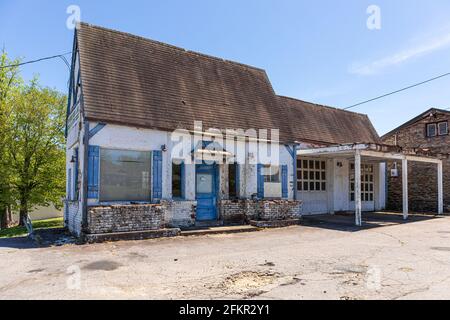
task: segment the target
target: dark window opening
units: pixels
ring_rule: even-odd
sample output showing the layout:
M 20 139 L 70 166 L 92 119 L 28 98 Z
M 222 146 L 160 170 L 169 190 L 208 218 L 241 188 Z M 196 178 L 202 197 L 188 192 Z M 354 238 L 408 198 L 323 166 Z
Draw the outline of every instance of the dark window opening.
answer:
M 237 164 L 230 164 L 229 167 L 229 197 L 232 198 L 237 198 L 238 196 L 237 187 L 238 189 L 237 178 Z
M 172 164 L 172 197 L 175 198 L 182 198 L 182 168 L 181 164 Z
M 433 137 L 437 136 L 437 126 L 434 122 L 433 124 L 427 124 L 427 137 Z

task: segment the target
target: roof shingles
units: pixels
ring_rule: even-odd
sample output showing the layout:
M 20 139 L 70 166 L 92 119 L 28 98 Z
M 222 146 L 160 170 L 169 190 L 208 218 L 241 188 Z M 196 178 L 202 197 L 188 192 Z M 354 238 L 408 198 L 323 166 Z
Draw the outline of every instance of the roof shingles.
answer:
M 124 33 L 82 23 L 77 32 L 86 119 L 165 130 L 174 130 L 178 128 L 193 129 L 194 121 L 202 121 L 205 128 L 232 129 L 280 129 L 280 138 L 282 142 L 292 142 L 306 139 L 330 142 L 352 142 L 359 141 L 363 138 L 370 142 L 379 138 L 367 117 L 344 111 L 330 111 L 320 107 L 313 108 L 286 98 L 277 97 L 264 70 L 189 51 L 169 45 Z

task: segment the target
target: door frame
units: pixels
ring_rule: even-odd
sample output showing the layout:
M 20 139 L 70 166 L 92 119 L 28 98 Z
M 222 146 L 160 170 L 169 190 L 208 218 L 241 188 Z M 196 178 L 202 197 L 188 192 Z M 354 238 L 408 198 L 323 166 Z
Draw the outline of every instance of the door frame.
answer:
M 198 220 L 197 215 L 196 217 L 196 221 L 198 222 L 209 221 L 217 221 L 219 218 L 218 197 L 219 191 L 219 182 L 220 184 L 219 177 L 219 167 L 216 163 L 212 164 L 208 164 L 202 163 L 200 164 L 196 164 L 195 169 L 195 196 L 196 200 L 198 199 L 197 186 L 197 174 L 202 171 L 207 172 L 212 172 L 213 179 L 214 183 L 213 188 L 213 192 L 214 202 L 213 200 L 214 206 L 214 218 L 210 220 Z

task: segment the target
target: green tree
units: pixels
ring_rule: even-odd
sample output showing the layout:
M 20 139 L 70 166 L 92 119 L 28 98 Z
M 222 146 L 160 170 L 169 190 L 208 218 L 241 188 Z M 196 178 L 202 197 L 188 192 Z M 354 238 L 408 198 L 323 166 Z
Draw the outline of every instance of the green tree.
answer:
M 10 222 L 11 214 L 10 209 L 13 201 L 9 186 L 10 176 L 6 159 L 5 139 L 8 132 L 7 120 L 10 116 L 11 104 L 11 97 L 13 93 L 22 81 L 18 74 L 18 67 L 16 66 L 19 62 L 18 60 L 14 61 L 10 60 L 4 49 L 0 55 L 0 229 L 6 228 Z
M 4 152 L 10 176 L 9 183 L 12 197 L 20 212 L 20 224 L 23 225 L 25 219 L 32 208 L 36 206 L 48 206 L 53 203 L 59 209 L 62 205 L 62 200 L 65 193 L 65 150 L 64 143 L 65 113 L 66 97 L 56 91 L 40 87 L 35 79 L 30 85 L 19 87 L 11 97 L 11 109 L 6 121 L 7 133 L 4 138 Z

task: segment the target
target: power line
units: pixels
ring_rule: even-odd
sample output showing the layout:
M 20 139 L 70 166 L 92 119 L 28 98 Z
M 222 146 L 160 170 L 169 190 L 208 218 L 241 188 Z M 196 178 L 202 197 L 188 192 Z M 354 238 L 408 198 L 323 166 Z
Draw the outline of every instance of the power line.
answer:
M 439 79 L 450 75 L 450 73 L 446 73 L 428 80 L 400 89 L 371 99 L 355 104 L 344 109 L 344 110 L 348 110 L 364 104 L 366 104 L 373 101 L 378 100 L 397 93 L 405 91 L 410 89 Z
M 65 53 L 53 56 L 46 57 L 38 59 L 25 62 L 11 65 L 3 66 L 0 67 L 0 69 L 11 68 L 17 67 L 25 65 L 53 59 L 58 58 L 62 59 L 67 66 L 68 64 L 68 63 L 64 56 L 71 54 L 73 52 L 69 52 Z

